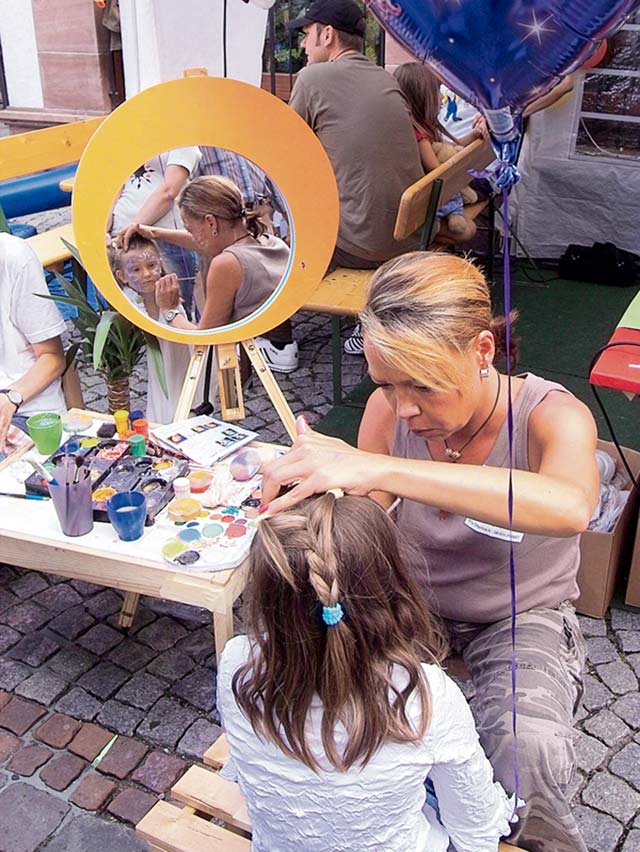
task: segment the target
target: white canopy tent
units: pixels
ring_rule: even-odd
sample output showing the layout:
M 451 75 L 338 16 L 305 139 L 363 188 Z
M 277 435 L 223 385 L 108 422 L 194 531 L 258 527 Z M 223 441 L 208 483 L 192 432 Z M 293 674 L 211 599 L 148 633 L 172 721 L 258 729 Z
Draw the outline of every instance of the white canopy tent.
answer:
M 120 0 L 120 7 L 126 94 L 127 98 L 152 85 L 181 77 L 185 68 L 204 67 L 210 76 L 223 76 L 223 27 L 224 5 L 222 0 Z M 227 0 L 226 50 L 227 58 L 227 76 L 259 86 L 261 79 L 262 52 L 266 29 L 267 11 L 255 5 L 237 0 Z

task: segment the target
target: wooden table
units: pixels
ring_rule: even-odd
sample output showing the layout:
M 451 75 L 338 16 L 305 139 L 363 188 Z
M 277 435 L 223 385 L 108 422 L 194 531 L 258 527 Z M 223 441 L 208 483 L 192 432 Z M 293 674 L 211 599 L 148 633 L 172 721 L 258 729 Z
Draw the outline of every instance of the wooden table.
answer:
M 233 604 L 244 588 L 247 570 L 247 563 L 233 570 L 205 573 L 180 573 L 161 560 L 138 555 L 140 542 L 121 542 L 109 523 L 96 523 L 89 534 L 77 538 L 67 537 L 62 533 L 51 501 L 27 501 L 0 496 L 0 562 L 123 590 L 127 593 L 120 621 L 121 626 L 130 627 L 135 607 L 127 606 L 127 602 L 135 604 L 138 595 L 147 595 L 206 608 L 213 614 L 216 655 L 220 655 L 225 643 L 233 634 Z M 10 463 L 24 454 L 25 449 L 6 460 L 0 472 L 0 490 L 18 490 L 16 481 L 9 478 Z M 94 419 L 111 420 L 108 416 L 87 411 Z M 154 534 L 154 526 L 146 528 L 143 538 Z

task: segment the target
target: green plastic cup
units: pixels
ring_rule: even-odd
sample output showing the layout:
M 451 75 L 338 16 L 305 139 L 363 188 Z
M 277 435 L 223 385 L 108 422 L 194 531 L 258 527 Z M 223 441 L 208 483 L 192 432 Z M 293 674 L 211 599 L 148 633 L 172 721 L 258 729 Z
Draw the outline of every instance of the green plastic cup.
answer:
M 27 419 L 27 426 L 28 432 L 35 444 L 38 452 L 44 455 L 49 455 L 55 452 L 59 448 L 62 435 L 62 424 L 60 415 L 52 412 L 44 412 L 33 415 Z

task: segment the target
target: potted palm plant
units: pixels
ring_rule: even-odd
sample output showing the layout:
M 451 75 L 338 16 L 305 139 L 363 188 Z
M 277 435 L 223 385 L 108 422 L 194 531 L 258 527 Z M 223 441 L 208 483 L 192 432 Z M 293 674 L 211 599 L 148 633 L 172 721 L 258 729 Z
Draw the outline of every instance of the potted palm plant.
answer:
M 130 393 L 129 380 L 135 368 L 142 358 L 146 347 L 150 356 L 149 360 L 158 377 L 163 393 L 167 396 L 166 379 L 160 346 L 155 336 L 142 330 L 120 314 L 109 307 L 100 297 L 92 304 L 88 298 L 86 285 L 79 278 L 74 269 L 82 269 L 81 259 L 75 247 L 65 242 L 75 261 L 73 274 L 71 280 L 56 272 L 55 277 L 66 295 L 41 297 L 67 304 L 76 310 L 76 315 L 69 317 L 80 337 L 66 352 L 67 368 L 76 359 L 85 364 L 89 364 L 102 375 L 107 386 L 109 412 L 130 408 Z

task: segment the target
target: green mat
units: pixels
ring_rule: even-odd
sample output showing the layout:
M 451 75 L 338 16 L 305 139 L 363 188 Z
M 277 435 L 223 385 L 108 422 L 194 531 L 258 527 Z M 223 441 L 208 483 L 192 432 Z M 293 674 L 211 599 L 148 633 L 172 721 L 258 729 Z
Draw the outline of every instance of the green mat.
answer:
M 515 332 L 521 339 L 521 354 L 517 372 L 530 371 L 563 385 L 589 406 L 595 417 L 600 437 L 610 441 L 610 435 L 597 405 L 588 381 L 589 366 L 596 351 L 608 341 L 626 309 L 638 291 L 637 287 L 619 288 L 553 278 L 553 273 L 541 273 L 546 282 L 544 286 L 528 281 L 520 271 L 513 282 L 512 305 L 521 313 Z M 356 443 L 358 429 L 366 401 L 373 389 L 371 381 L 366 378 L 342 404 L 331 410 L 316 428 L 323 433 L 340 437 L 352 444 Z M 635 397 L 631 402 L 619 391 L 600 389 L 600 393 L 618 438 L 624 446 L 640 450 L 640 404 Z M 493 289 L 497 311 L 501 309 L 501 289 L 497 287 Z

